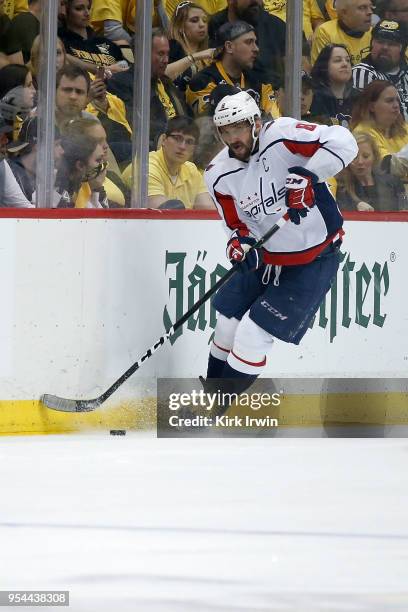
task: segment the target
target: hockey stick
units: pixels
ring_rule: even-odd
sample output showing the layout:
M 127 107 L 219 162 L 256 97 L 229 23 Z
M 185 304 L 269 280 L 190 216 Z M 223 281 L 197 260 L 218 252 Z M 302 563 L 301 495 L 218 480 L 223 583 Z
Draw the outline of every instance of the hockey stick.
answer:
M 133 364 L 103 393 L 99 396 L 93 399 L 84 400 L 68 399 L 49 394 L 45 394 L 41 396 L 40 401 L 47 407 L 58 411 L 69 412 L 89 412 L 95 410 L 104 402 L 134 373 L 139 369 L 141 365 L 153 355 L 159 347 L 166 343 L 173 334 L 221 287 L 237 272 L 237 263 L 222 277 L 218 280 L 216 284 L 185 313 L 151 348 L 149 348 L 141 358 Z M 284 225 L 289 218 L 286 212 L 265 234 L 261 239 L 248 250 L 258 249 Z

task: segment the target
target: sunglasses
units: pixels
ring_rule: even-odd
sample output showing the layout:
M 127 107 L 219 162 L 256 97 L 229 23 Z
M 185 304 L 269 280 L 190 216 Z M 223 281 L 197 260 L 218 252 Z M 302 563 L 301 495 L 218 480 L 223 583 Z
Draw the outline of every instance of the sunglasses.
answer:
M 175 11 L 175 17 L 177 17 L 178 16 L 178 12 L 182 9 L 193 4 L 191 1 L 184 1 L 180 3 L 179 3 L 176 8 Z

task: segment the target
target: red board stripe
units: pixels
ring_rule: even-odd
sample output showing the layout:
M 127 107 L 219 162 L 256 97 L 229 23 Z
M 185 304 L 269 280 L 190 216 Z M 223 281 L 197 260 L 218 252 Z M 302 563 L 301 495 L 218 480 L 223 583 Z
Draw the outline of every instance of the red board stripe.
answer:
M 27 209 L 17 208 L 0 208 L 0 218 L 12 218 L 21 219 L 25 218 L 38 219 L 91 219 L 95 218 L 106 219 L 133 219 L 172 220 L 220 220 L 220 215 L 215 211 L 174 210 L 134 209 L 112 209 L 108 210 L 80 209 L 62 209 L 40 208 Z M 408 222 L 408 211 L 394 212 L 356 212 L 343 212 L 344 220 L 359 221 L 388 222 Z

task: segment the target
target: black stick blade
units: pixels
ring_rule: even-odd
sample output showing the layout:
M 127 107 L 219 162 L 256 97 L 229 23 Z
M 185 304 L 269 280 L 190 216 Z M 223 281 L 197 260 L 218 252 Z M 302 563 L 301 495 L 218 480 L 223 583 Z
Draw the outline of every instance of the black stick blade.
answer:
M 101 403 L 97 400 L 80 400 L 68 399 L 49 394 L 43 394 L 40 399 L 41 403 L 53 410 L 65 412 L 89 412 L 95 410 Z

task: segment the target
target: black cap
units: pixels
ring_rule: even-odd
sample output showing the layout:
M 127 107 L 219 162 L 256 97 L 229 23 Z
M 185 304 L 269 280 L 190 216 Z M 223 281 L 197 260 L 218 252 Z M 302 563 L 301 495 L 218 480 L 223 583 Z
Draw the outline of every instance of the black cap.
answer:
M 18 154 L 25 151 L 28 147 L 33 146 L 37 143 L 37 117 L 33 117 L 23 122 L 19 135 L 18 140 L 10 142 L 6 150 L 10 153 Z
M 403 45 L 407 45 L 407 36 L 406 31 L 402 23 L 392 20 L 381 20 L 373 29 L 372 34 L 372 38 L 389 40 Z
M 248 23 L 244 21 L 236 21 L 232 22 L 228 22 L 224 24 L 217 30 L 216 35 L 216 43 L 217 47 L 223 47 L 227 41 L 233 41 L 241 36 L 250 32 L 254 32 L 254 27 Z

